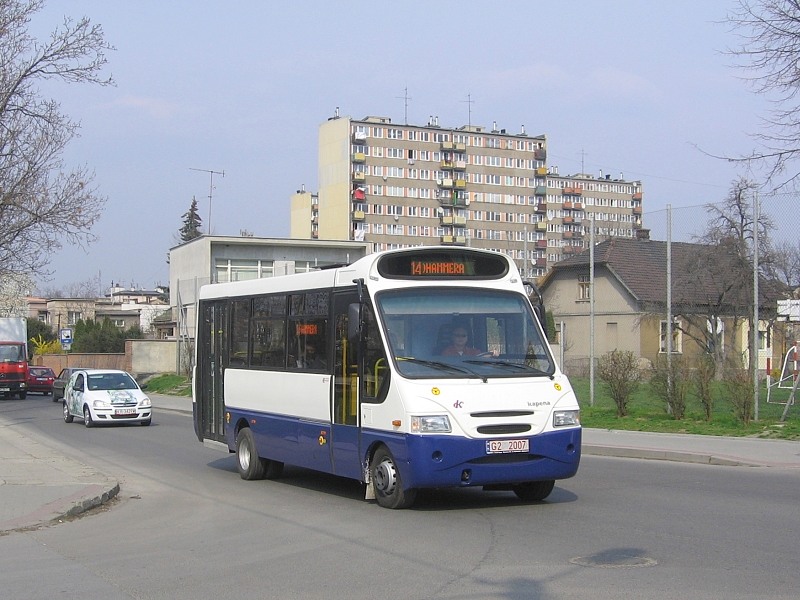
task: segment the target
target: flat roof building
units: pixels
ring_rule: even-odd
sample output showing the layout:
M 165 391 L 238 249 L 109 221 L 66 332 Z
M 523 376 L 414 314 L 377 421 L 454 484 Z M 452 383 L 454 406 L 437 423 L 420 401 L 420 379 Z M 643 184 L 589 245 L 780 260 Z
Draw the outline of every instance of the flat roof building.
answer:
M 548 167 L 546 135 L 528 135 L 522 127 L 520 132 L 470 125 L 453 129 L 439 126 L 438 116 L 423 126 L 394 124 L 389 117 L 369 117 L 359 120 L 336 115 L 320 126 L 318 152 L 318 192 L 300 190 L 291 197 L 290 236 L 296 239 L 354 240 L 368 242 L 371 251 L 422 245 L 463 245 L 499 251 L 513 257 L 525 276 L 541 277 L 552 264 L 588 246 L 590 217 L 594 219 L 596 241 L 612 237 L 634 237 L 641 226 L 642 182 L 583 174 L 559 176 L 557 167 Z

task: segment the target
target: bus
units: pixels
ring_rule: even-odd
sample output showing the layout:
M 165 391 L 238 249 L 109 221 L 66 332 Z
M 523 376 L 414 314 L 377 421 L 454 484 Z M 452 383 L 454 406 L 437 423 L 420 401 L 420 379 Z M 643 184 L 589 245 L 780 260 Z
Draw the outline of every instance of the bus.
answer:
M 568 380 L 557 366 L 516 265 L 502 253 L 470 248 L 432 246 L 373 253 L 346 266 L 305 273 L 202 286 L 198 295 L 193 394 L 194 428 L 199 441 L 235 452 L 238 473 L 246 480 L 279 478 L 288 464 L 357 480 L 365 485 L 365 498 L 391 510 L 411 507 L 420 489 L 466 487 L 513 491 L 522 501 L 541 501 L 550 494 L 556 481 L 576 474 L 582 453 L 579 405 Z

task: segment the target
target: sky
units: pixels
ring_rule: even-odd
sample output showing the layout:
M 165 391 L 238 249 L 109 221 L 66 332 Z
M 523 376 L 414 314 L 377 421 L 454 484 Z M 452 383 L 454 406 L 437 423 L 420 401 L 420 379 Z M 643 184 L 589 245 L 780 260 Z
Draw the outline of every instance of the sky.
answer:
M 149 289 L 169 283 L 167 251 L 178 244 L 182 217 L 196 197 L 205 233 L 238 236 L 244 230 L 260 238 L 289 236 L 289 198 L 298 188 L 316 192 L 318 127 L 336 112 L 359 120 L 374 114 L 420 126 L 436 115 L 441 126 L 456 128 L 469 123 L 548 137 L 548 166 L 557 166 L 560 174 L 603 173 L 643 182 L 645 227 L 650 212 L 723 200 L 741 166 L 708 155 L 748 155 L 769 104 L 754 92 L 728 50 L 740 41 L 725 22 L 736 0 L 675 0 L 667 3 L 633 0 L 380 1 L 276 1 L 50 0 L 31 24 L 31 32 L 42 39 L 66 17 L 86 16 L 101 26 L 111 46 L 105 72 L 116 80 L 115 87 L 53 84 L 43 90 L 61 103 L 62 111 L 81 124 L 80 135 L 64 152 L 67 165 L 88 165 L 107 204 L 93 231 L 99 239 L 87 249 L 65 245 L 50 261 L 51 278 L 38 282 L 40 289 L 56 289 L 97 278 L 104 293 L 112 283 Z

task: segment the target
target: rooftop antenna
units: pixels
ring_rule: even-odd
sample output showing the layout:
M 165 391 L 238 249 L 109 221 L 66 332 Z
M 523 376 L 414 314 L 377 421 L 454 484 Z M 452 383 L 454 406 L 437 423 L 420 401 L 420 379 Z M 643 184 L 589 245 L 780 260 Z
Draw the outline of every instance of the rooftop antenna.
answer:
M 210 185 L 208 199 L 209 197 L 209 206 L 208 229 L 208 234 L 212 235 L 211 224 L 212 211 L 211 208 L 214 185 L 213 187 L 213 178 L 215 174 L 224 176 L 224 171 L 217 171 L 205 169 L 190 168 L 190 170 L 208 173 L 210 176 Z
M 471 99 L 471 94 L 467 94 L 467 100 L 461 102 L 464 102 L 468 104 L 468 128 L 471 128 L 471 106 L 475 101 Z
M 584 166 L 584 161 L 586 153 L 585 153 L 583 148 L 582 148 L 580 153 L 581 157 L 581 174 L 585 173 Z
M 398 97 L 404 99 L 404 124 L 407 125 L 408 123 L 408 102 L 413 99 L 408 96 L 408 90 L 406 86 L 404 89 L 404 96 Z

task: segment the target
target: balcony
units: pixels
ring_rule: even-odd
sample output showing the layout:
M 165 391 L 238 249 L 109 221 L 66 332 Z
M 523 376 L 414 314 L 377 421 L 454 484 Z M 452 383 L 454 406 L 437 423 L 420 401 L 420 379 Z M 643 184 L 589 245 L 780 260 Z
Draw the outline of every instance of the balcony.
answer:
M 569 201 L 564 201 L 563 204 L 563 208 L 566 209 L 573 209 L 573 202 Z
M 544 222 L 540 222 L 535 224 L 535 230 L 538 231 L 546 231 L 547 229 L 547 223 Z
M 462 160 L 457 160 L 456 162 L 455 160 L 455 165 L 456 169 L 461 170 L 465 170 L 466 168 L 466 161 Z
M 535 246 L 538 249 L 546 249 L 548 244 L 548 243 L 546 239 L 544 240 L 537 240 Z
M 443 150 L 447 150 L 451 151 L 455 149 L 455 144 L 451 141 L 442 141 L 440 144 L 440 149 Z
M 564 195 L 569 195 L 580 196 L 582 193 L 582 189 L 577 187 L 564 187 L 562 193 Z
M 443 178 L 445 179 L 441 179 L 437 180 L 437 184 L 439 188 L 446 189 L 452 189 L 453 187 L 453 179 L 449 178 Z
M 570 216 L 567 216 L 563 217 L 563 223 L 566 224 L 570 224 L 574 223 L 574 218 Z
M 444 225 L 452 226 L 454 223 L 454 217 L 452 216 L 441 216 L 440 221 L 441 224 Z
M 545 196 L 547 191 L 546 186 L 542 185 L 538 186 L 536 186 L 535 191 L 535 195 L 540 196 Z
M 458 236 L 446 235 L 441 237 L 441 245 L 466 245 L 466 236 Z
M 539 167 L 535 169 L 535 174 L 538 176 L 546 176 L 547 174 L 547 167 Z
M 453 149 L 457 152 L 466 152 L 466 144 L 464 143 L 454 143 L 454 147 Z
M 460 226 L 465 226 L 467 222 L 467 221 L 466 217 L 460 216 L 454 216 L 453 219 L 453 225 Z
M 540 203 L 536 206 L 535 211 L 536 213 L 540 213 L 542 214 L 547 212 L 547 204 L 545 203 Z
M 365 131 L 357 131 L 352 133 L 352 142 L 357 143 L 363 144 L 367 141 L 367 136 Z
M 352 158 L 352 162 L 355 163 L 363 163 L 366 161 L 366 157 L 365 153 L 359 152 L 357 152 L 353 154 Z
M 637 192 L 632 195 L 632 199 L 635 201 L 641 201 L 643 198 L 643 193 L 641 192 Z
M 454 168 L 454 162 L 450 160 L 442 160 L 440 164 L 441 169 L 446 170 L 453 170 Z
M 564 239 L 571 239 L 573 236 L 573 232 L 571 231 L 564 231 L 562 234 Z
M 546 150 L 542 148 L 539 148 L 534 150 L 534 157 L 536 160 L 540 160 L 545 161 L 546 159 Z
M 632 208 L 633 214 L 637 215 L 641 215 L 642 213 L 642 207 L 640 206 L 635 206 Z
M 535 266 L 538 267 L 544 268 L 547 266 L 547 262 L 546 258 L 537 258 L 535 261 Z
M 443 244 L 453 244 L 454 238 L 452 235 L 446 235 L 441 237 L 440 242 Z
M 364 211 L 357 210 L 359 211 L 353 211 L 353 221 L 364 221 L 365 219 L 365 215 Z
M 454 183 L 456 189 L 462 190 L 466 188 L 467 182 L 465 179 L 456 179 Z
M 361 171 L 356 171 L 352 173 L 352 178 L 354 182 L 364 182 L 366 177 L 365 173 Z
M 362 201 L 366 200 L 366 196 L 365 189 L 361 187 L 356 187 L 353 191 L 352 197 L 354 201 Z

